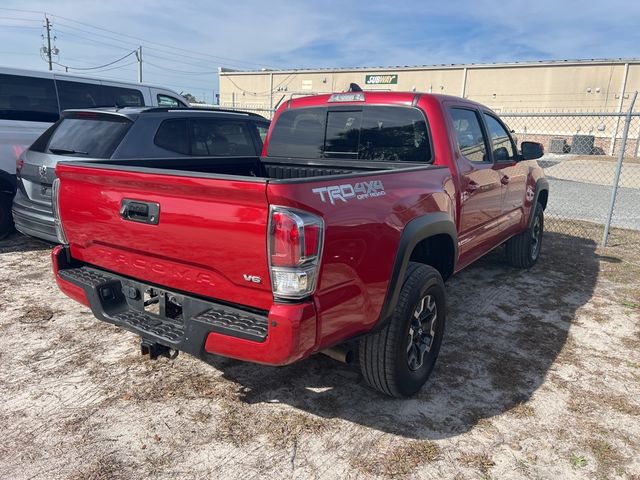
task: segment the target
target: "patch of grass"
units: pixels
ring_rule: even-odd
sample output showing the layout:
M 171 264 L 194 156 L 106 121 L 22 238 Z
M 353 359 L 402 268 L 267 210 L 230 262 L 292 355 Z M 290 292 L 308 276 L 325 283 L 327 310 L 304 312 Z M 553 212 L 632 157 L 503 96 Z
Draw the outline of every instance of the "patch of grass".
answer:
M 318 435 L 330 429 L 333 425 L 332 421 L 293 411 L 280 411 L 275 413 L 260 411 L 238 401 L 228 400 L 223 403 L 223 411 L 215 430 L 216 437 L 237 446 L 243 446 L 259 436 L 265 436 L 274 447 L 288 447 L 294 444 L 301 435 Z
M 640 303 L 634 301 L 626 300 L 621 301 L 622 305 L 628 308 L 635 309 L 640 309 Z
M 530 406 L 523 403 L 518 403 L 509 410 L 509 412 L 518 418 L 530 418 L 534 416 L 535 410 Z
M 25 324 L 32 324 L 43 323 L 51 320 L 56 313 L 60 313 L 58 311 L 46 306 L 41 306 L 31 305 L 26 308 L 18 318 L 18 322 Z
M 470 468 L 477 470 L 485 476 L 487 476 L 491 468 L 495 466 L 495 463 L 487 453 L 480 454 L 464 454 L 457 459 L 463 465 Z
M 640 406 L 634 404 L 629 401 L 626 397 L 617 395 L 603 398 L 602 402 L 609 407 L 619 412 L 636 418 L 640 418 Z
M 265 426 L 268 439 L 275 447 L 286 447 L 292 445 L 302 434 L 316 435 L 324 432 L 328 429 L 329 421 L 297 412 L 279 412 L 269 416 Z
M 571 464 L 574 468 L 582 468 L 586 466 L 588 462 L 586 456 L 575 453 L 572 453 L 569 459 L 569 460 Z
M 435 442 L 420 440 L 411 440 L 386 451 L 381 451 L 373 448 L 373 452 L 363 457 L 359 456 L 351 460 L 352 466 L 366 475 L 380 475 L 388 477 L 405 476 L 410 474 L 421 466 L 438 460 L 442 455 L 440 447 Z
M 624 458 L 622 455 L 612 444 L 605 440 L 597 438 L 593 438 L 586 442 L 586 446 L 592 453 L 598 465 L 598 470 L 605 475 L 612 471 L 619 470 L 624 463 Z
M 110 455 L 104 456 L 90 462 L 82 469 L 74 472 L 69 477 L 68 475 L 69 480 L 101 480 L 124 479 L 130 478 L 132 472 L 128 472 L 125 465 L 119 460 Z

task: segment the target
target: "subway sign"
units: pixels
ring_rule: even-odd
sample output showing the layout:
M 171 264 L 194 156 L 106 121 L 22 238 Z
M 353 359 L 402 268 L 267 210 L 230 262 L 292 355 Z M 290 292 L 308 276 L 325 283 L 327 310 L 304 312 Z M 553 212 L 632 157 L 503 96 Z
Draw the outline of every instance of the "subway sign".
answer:
M 365 84 L 370 85 L 394 85 L 398 83 L 398 74 L 376 74 L 374 75 L 366 75 L 365 80 Z

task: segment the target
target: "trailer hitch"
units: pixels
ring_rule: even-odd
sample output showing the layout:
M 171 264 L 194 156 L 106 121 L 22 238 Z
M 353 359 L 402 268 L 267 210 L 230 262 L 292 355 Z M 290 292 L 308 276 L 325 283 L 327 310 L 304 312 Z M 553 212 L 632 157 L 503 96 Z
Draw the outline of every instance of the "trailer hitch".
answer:
M 179 352 L 178 350 L 149 340 L 142 337 L 141 342 L 141 355 L 149 355 L 150 360 L 157 360 L 158 356 L 162 356 L 173 360 L 178 356 Z

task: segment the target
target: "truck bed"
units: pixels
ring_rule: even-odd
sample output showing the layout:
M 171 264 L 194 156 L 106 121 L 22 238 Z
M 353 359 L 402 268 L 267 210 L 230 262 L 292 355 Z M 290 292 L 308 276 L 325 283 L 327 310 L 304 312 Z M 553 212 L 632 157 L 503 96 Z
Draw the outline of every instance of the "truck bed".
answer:
M 337 159 L 322 159 L 321 163 L 302 159 L 280 159 L 253 157 L 182 157 L 178 158 L 146 159 L 88 160 L 73 163 L 80 165 L 94 166 L 106 169 L 136 171 L 145 173 L 166 174 L 185 176 L 207 177 L 224 175 L 254 180 L 284 180 L 354 174 L 364 174 L 376 172 L 393 171 L 400 169 L 417 169 L 430 167 L 433 165 L 401 162 L 361 162 L 345 161 Z

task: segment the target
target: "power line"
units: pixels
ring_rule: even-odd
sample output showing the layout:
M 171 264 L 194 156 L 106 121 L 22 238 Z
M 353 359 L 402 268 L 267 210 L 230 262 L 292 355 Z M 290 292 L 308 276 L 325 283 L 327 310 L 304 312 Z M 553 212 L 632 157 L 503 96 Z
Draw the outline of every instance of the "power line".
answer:
M 60 66 L 73 70 L 77 70 L 86 71 L 95 70 L 110 66 L 121 61 L 137 52 L 134 50 L 123 56 L 113 61 L 103 65 L 91 67 L 73 67 L 56 62 L 53 62 Z
M 105 35 L 76 27 L 64 21 L 57 21 L 57 23 L 62 25 L 66 29 L 68 28 L 74 30 L 125 44 L 129 46 L 135 45 L 134 43 L 107 35 Z M 177 57 L 181 59 L 188 58 L 198 62 L 210 64 L 210 60 L 189 55 L 182 53 L 176 53 L 143 44 L 145 46 L 145 50 L 150 50 L 159 52 Z M 60 30 L 58 27 L 57 31 L 88 40 L 94 43 L 108 45 L 125 50 L 129 48 L 97 40 L 80 35 L 74 32 L 68 32 L 65 30 Z M 242 61 L 235 61 L 231 62 L 228 62 L 227 65 L 243 68 L 240 64 Z M 156 58 L 165 58 L 167 57 L 156 56 Z M 180 63 L 190 63 L 181 61 Z
M 0 19 L 5 20 L 14 20 L 31 22 L 35 22 L 40 23 L 40 20 L 38 19 L 30 19 L 26 18 L 14 17 L 0 16 Z
M 138 64 L 138 63 L 137 59 L 136 61 L 130 62 L 126 64 L 108 68 L 99 70 L 97 70 L 93 73 L 99 73 L 112 70 L 120 69 L 133 65 Z
M 216 74 L 218 73 L 217 69 L 216 71 L 185 71 L 173 69 L 155 64 L 146 60 L 145 63 L 160 69 L 180 73 L 186 75 L 207 75 Z M 156 56 L 147 54 L 149 56 L 155 57 Z
M 56 28 L 56 33 L 60 33 L 85 40 L 86 40 L 99 45 L 111 47 L 129 51 L 131 49 L 123 46 L 107 43 L 103 41 L 94 39 L 63 30 Z
M 81 25 L 98 30 L 121 36 L 130 38 L 150 44 L 157 45 L 166 48 L 168 48 L 183 52 L 200 55 L 200 56 L 212 58 L 250 65 L 259 66 L 266 66 L 263 64 L 254 62 L 250 62 L 231 58 L 218 56 L 209 54 L 205 54 L 161 43 L 147 40 L 143 38 L 125 34 L 93 25 L 66 17 L 52 14 L 54 17 L 58 18 Z
M 161 55 L 147 53 L 146 56 L 170 61 L 197 67 L 201 67 L 205 65 L 210 66 L 209 60 L 207 60 L 187 55 L 170 52 L 152 47 L 145 46 L 145 49 L 155 51 L 161 52 L 167 55 L 178 57 L 180 59 L 176 59 Z M 123 46 L 94 39 L 72 32 L 60 29 L 56 27 L 56 32 L 64 34 L 61 38 L 65 35 L 82 39 L 103 46 L 109 46 L 123 50 L 129 50 L 129 48 Z M 181 60 L 186 57 L 202 63 L 203 64 L 197 64 Z M 64 25 L 64 28 L 70 28 L 91 34 L 93 33 L 73 27 L 69 25 Z M 119 42 L 120 40 L 97 34 L 102 37 L 112 39 Z M 128 42 L 122 42 L 128 45 L 134 45 Z M 229 65 L 236 66 L 235 64 L 227 64 Z
M 0 10 L 11 11 L 26 13 L 34 13 L 42 15 L 45 12 L 33 10 L 19 9 L 12 8 L 0 7 Z
M 11 28 L 30 29 L 34 29 L 39 30 L 43 27 L 37 27 L 21 25 L 14 25 L 0 24 L 0 27 L 7 28 Z

